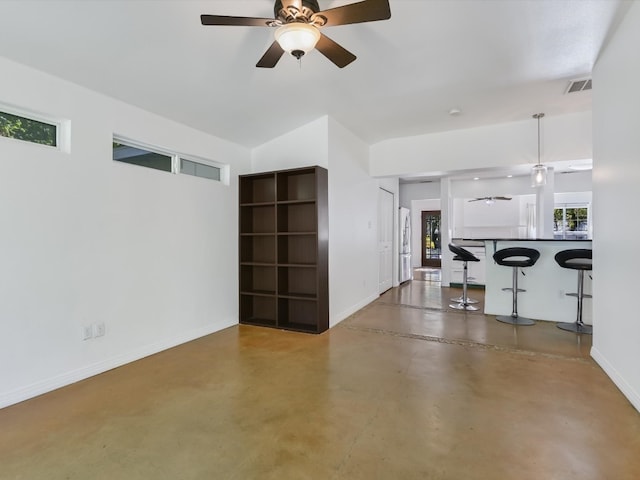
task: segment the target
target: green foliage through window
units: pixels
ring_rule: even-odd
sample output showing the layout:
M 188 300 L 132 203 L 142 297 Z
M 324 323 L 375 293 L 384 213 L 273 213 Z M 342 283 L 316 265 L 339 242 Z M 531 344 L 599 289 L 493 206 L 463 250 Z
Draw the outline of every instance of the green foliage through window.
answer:
M 0 111 L 0 135 L 6 137 L 49 146 L 57 146 L 57 126 L 16 115 Z
M 554 210 L 554 238 L 559 239 L 578 239 L 587 238 L 589 221 L 589 212 L 588 207 L 577 205 L 558 205 Z

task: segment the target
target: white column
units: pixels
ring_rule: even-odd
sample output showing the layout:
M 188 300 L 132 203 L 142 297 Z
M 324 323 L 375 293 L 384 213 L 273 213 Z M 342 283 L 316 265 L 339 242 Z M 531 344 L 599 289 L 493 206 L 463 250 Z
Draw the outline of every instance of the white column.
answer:
M 452 260 L 453 256 L 449 250 L 448 245 L 452 240 L 453 218 L 453 209 L 451 193 L 451 179 L 447 177 L 441 179 L 440 191 L 441 229 L 441 247 L 442 251 L 441 260 L 441 284 L 448 287 L 451 280 L 451 274 Z
M 549 239 L 553 238 L 553 219 L 555 203 L 554 196 L 555 191 L 554 176 L 554 171 L 553 167 L 548 167 L 547 172 L 547 184 L 536 188 L 536 237 Z

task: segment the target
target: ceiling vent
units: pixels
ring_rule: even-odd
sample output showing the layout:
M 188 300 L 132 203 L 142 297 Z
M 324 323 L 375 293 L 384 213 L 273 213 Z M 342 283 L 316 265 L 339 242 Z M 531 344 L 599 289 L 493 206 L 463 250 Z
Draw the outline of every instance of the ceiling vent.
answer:
M 592 79 L 583 79 L 581 80 L 575 80 L 570 82 L 566 92 L 567 94 L 579 92 L 592 89 Z

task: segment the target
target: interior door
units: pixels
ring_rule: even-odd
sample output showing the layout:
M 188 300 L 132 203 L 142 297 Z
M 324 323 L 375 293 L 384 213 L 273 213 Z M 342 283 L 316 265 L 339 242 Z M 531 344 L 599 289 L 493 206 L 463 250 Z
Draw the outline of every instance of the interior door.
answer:
M 424 267 L 441 267 L 441 211 L 422 211 L 422 242 L 421 240 L 422 260 L 421 265 Z
M 378 241 L 379 263 L 379 293 L 382 293 L 391 288 L 393 284 L 393 242 L 394 230 L 393 226 L 394 206 L 394 194 L 383 189 L 379 189 L 378 210 Z

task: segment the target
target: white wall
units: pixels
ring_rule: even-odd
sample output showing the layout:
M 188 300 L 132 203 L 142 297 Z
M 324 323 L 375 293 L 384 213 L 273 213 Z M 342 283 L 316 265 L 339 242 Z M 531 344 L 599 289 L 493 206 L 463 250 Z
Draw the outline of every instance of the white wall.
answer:
M 326 116 L 255 148 L 252 153 L 253 171 L 257 172 L 316 165 L 328 168 L 329 177 L 329 280 L 330 326 L 334 326 L 348 316 L 378 297 L 377 218 L 377 199 L 379 183 L 383 183 L 397 195 L 397 180 L 374 180 L 368 174 L 368 146 L 334 120 Z
M 515 176 L 511 178 L 492 178 L 476 180 L 458 180 L 452 181 L 453 207 L 453 238 L 518 238 L 525 233 L 524 223 L 521 214 L 520 195 L 531 194 L 536 192 L 530 187 L 529 176 Z M 512 197 L 512 201 L 497 201 L 489 206 L 483 201 L 469 201 L 478 198 L 487 196 L 503 196 Z
M 520 201 L 515 198 L 510 201 L 496 201 L 490 205 L 482 201 L 469 201 L 469 199 L 454 199 L 454 212 L 460 213 L 461 218 L 455 214 L 454 223 L 454 237 L 471 238 L 519 238 L 519 230 L 521 226 L 520 211 Z M 460 203 L 460 207 L 455 206 Z
M 640 59 L 634 47 L 640 44 L 640 4 L 634 2 L 620 26 L 596 64 L 593 75 L 594 88 L 593 103 L 594 125 L 594 159 L 593 182 L 594 216 L 594 262 L 593 301 L 594 331 L 592 355 L 638 410 L 640 410 L 640 325 L 634 303 L 624 299 L 634 299 L 637 294 L 637 273 L 640 262 L 635 243 L 640 234 L 640 225 L 634 215 L 640 181 L 640 136 L 638 132 L 638 107 L 640 96 L 637 87 L 637 79 L 640 74 Z
M 328 169 L 329 154 L 328 131 L 328 117 L 325 116 L 313 121 L 257 147 L 252 150 L 252 170 L 256 172 L 295 168 L 307 166 L 320 166 Z
M 554 183 L 555 181 L 554 189 L 556 193 L 573 192 L 591 192 L 593 188 L 592 175 L 592 171 L 575 171 L 577 172 L 565 173 L 560 173 L 556 172 L 554 176 Z
M 387 140 L 374 145 L 370 149 L 370 174 L 375 177 L 416 175 L 429 173 L 433 174 L 481 168 L 499 168 L 517 165 L 537 163 L 537 123 L 531 119 L 512 123 L 465 129 Z M 591 112 L 581 112 L 559 116 L 547 116 L 541 125 L 542 153 L 545 162 L 554 162 L 564 160 L 578 160 L 592 158 Z M 393 163 L 387 160 L 393 157 Z
M 435 181 L 420 183 L 406 183 L 400 184 L 400 207 L 411 208 L 411 202 L 415 200 L 436 199 L 440 199 L 441 194 L 440 189 L 440 179 L 433 180 Z
M 0 219 L 0 266 L 0 406 L 5 406 L 237 323 L 237 174 L 249 171 L 249 150 L 36 71 L 0 58 L 0 101 L 71 121 L 71 153 L 0 137 Z M 168 173 L 111 161 L 113 132 L 147 143 L 231 164 L 231 186 L 199 178 Z M 106 325 L 106 336 L 83 342 L 82 327 L 100 322 Z
M 555 197 L 555 204 L 573 204 L 577 203 L 586 204 L 590 204 L 592 201 L 592 191 L 587 191 L 585 192 L 574 192 L 556 193 L 554 197 Z
M 329 224 L 330 239 L 329 244 L 330 286 L 330 324 L 333 326 L 378 297 L 378 263 L 377 242 L 378 182 L 370 177 L 367 172 L 368 146 L 357 137 L 334 120 L 329 118 Z
M 535 194 L 535 189 L 531 188 L 530 181 L 528 176 L 515 176 L 511 178 L 491 178 L 475 180 L 456 180 L 452 181 L 452 193 L 455 198 L 465 198 L 470 199 L 478 197 L 491 196 L 509 196 Z

